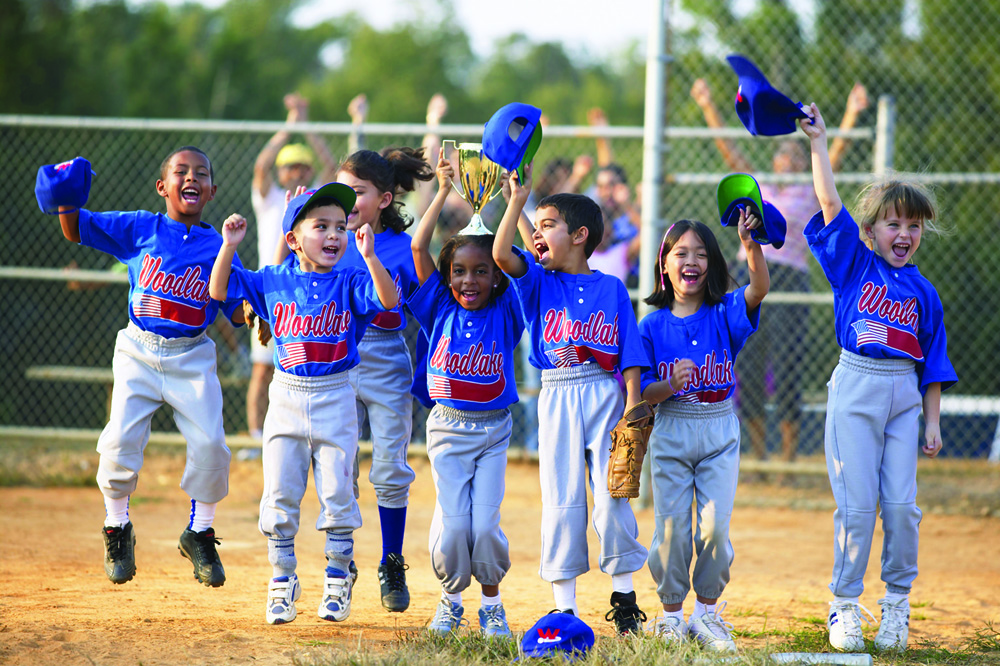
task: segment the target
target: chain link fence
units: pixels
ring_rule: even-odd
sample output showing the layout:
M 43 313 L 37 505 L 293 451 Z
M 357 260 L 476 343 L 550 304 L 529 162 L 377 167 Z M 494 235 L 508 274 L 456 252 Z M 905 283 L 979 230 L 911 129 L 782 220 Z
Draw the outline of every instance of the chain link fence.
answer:
M 239 211 L 251 221 L 249 237 L 240 247 L 244 264 L 257 267 L 254 220 L 250 200 L 253 165 L 259 150 L 282 123 L 197 122 L 0 116 L 0 365 L 0 428 L 60 436 L 61 429 L 98 430 L 105 424 L 111 384 L 112 355 L 116 332 L 127 323 L 127 283 L 111 257 L 63 240 L 56 220 L 39 212 L 32 191 L 37 167 L 83 155 L 91 161 L 96 172 L 88 207 L 94 210 L 164 210 L 154 187 L 161 160 L 177 146 L 192 144 L 203 148 L 213 161 L 219 192 L 205 210 L 205 219 L 217 227 L 228 214 Z M 990 174 L 923 174 L 919 177 L 935 183 L 942 216 L 952 235 L 927 238 L 917 257 L 923 273 L 936 285 L 944 301 L 951 357 L 962 380 L 944 399 L 942 425 L 948 455 L 987 456 L 999 436 L 995 321 L 1000 301 L 995 215 L 984 215 L 980 201 L 996 200 L 996 180 Z M 701 219 L 714 229 L 727 257 L 736 258 L 737 232 L 717 225 L 716 182 L 727 173 L 713 139 L 726 136 L 758 168 L 754 172 L 762 184 L 812 183 L 808 174 L 775 174 L 770 167 L 776 141 L 750 137 L 742 129 L 668 128 L 665 179 L 661 194 L 664 220 L 654 222 L 659 233 L 672 219 Z M 810 454 L 822 451 L 825 385 L 839 353 L 833 333 L 832 296 L 816 262 L 810 259 L 809 292 L 773 291 L 764 302 L 765 314 L 779 323 L 770 335 L 780 337 L 783 326 L 805 320 L 793 367 L 800 381 L 800 453 Z M 536 174 L 557 157 L 570 165 L 581 155 L 595 156 L 597 137 L 608 140 L 613 160 L 622 166 L 635 204 L 634 187 L 641 180 L 642 128 L 548 127 L 536 160 Z M 225 403 L 225 428 L 232 436 L 246 431 L 246 391 L 249 374 L 248 331 L 234 329 L 221 319 L 209 331 L 217 343 Z M 853 133 L 837 182 L 847 203 L 875 166 L 876 131 L 862 126 Z M 367 146 L 419 145 L 427 128 L 421 125 L 366 125 Z M 514 445 L 530 445 L 534 428 L 531 374 L 518 367 L 522 396 L 530 399 L 515 409 Z M 775 453 L 780 447 L 781 402 L 772 368 L 765 366 L 767 445 Z M 346 156 L 350 124 L 312 123 L 299 128 L 323 134 L 335 156 Z M 479 126 L 441 126 L 440 138 L 478 141 Z M 176 431 L 168 408 L 154 416 L 153 431 Z M 487 224 L 494 229 L 504 206 L 499 197 L 483 211 Z M 418 408 L 415 416 L 414 439 L 422 439 L 425 410 Z M 594 186 L 596 166 L 581 184 L 585 192 Z

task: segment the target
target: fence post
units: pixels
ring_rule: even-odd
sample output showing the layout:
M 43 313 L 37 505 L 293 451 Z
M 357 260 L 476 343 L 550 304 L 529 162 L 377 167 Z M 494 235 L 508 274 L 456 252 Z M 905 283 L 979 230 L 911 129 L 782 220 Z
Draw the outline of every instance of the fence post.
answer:
M 884 176 L 887 171 L 894 167 L 895 115 L 895 106 L 894 97 L 887 95 L 881 95 L 878 100 L 875 144 L 873 162 L 873 171 L 876 176 Z

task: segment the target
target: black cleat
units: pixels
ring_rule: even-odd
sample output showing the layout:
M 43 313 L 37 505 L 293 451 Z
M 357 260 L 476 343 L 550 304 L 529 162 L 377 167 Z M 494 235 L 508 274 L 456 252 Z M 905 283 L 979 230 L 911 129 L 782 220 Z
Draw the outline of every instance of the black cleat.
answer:
M 105 545 L 104 569 L 109 580 L 116 584 L 123 584 L 129 581 L 134 577 L 136 570 L 134 551 L 135 545 L 135 537 L 132 523 L 128 522 L 123 526 L 106 526 L 102 528 Z
M 404 612 L 409 607 L 410 597 L 405 578 L 405 572 L 408 568 L 401 554 L 391 553 L 386 556 L 386 561 L 378 566 L 378 577 L 380 584 L 382 605 L 391 612 Z
M 612 609 L 606 614 L 606 620 L 614 621 L 617 632 L 622 635 L 640 634 L 642 630 L 642 624 L 647 618 L 644 612 L 640 610 L 636 603 L 636 596 L 634 591 L 627 593 L 613 592 L 611 596 Z
M 205 586 L 220 587 L 224 584 L 226 579 L 224 570 L 215 546 L 220 543 L 211 527 L 202 532 L 195 532 L 190 529 L 185 529 L 180 538 L 178 546 L 181 555 L 192 562 L 195 578 Z

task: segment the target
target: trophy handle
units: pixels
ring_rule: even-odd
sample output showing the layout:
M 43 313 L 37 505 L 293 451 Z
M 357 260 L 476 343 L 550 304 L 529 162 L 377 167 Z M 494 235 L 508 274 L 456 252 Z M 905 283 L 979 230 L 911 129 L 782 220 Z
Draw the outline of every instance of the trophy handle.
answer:
M 442 140 L 442 146 L 445 150 L 446 154 L 446 158 L 450 160 L 449 154 L 455 154 L 457 151 L 457 141 L 453 140 Z M 454 185 L 456 182 L 460 194 L 464 197 L 466 196 L 465 190 L 460 176 L 452 179 Z

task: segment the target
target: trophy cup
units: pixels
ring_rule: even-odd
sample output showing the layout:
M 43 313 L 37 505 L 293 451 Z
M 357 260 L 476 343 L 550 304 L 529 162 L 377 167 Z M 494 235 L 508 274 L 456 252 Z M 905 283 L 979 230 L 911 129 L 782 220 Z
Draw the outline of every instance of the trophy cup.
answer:
M 456 233 L 460 235 L 483 235 L 492 233 L 483 222 L 480 212 L 486 204 L 494 198 L 501 191 L 497 186 L 501 170 L 500 166 L 485 156 L 482 151 L 482 145 L 477 143 L 459 143 L 447 139 L 443 144 L 458 153 L 458 176 L 460 193 L 473 209 L 473 215 L 468 225 Z

